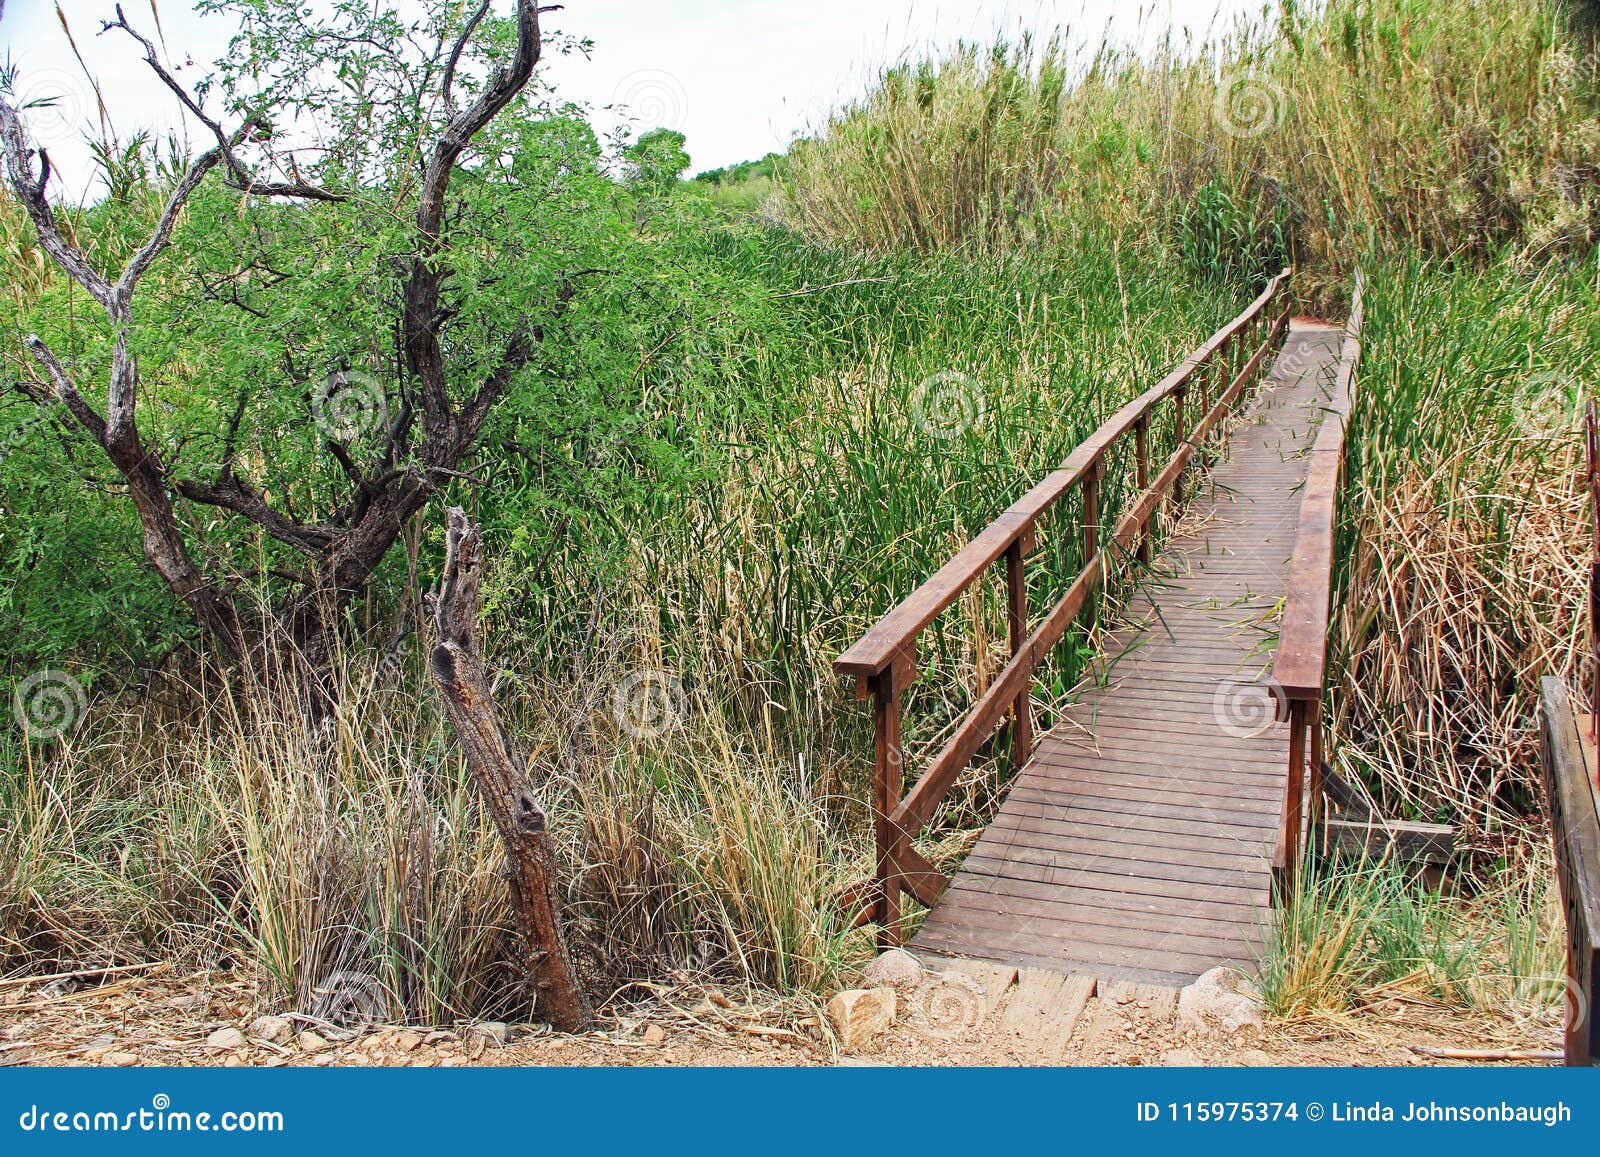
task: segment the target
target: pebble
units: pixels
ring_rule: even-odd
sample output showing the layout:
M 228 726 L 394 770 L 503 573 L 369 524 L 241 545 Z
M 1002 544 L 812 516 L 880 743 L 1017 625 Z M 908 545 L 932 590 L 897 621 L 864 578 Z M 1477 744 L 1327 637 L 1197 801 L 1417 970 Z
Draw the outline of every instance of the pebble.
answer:
M 256 1018 L 249 1027 L 247 1036 L 277 1044 L 286 1044 L 293 1036 L 293 1026 L 287 1017 L 264 1015 Z
M 206 1044 L 209 1048 L 221 1050 L 242 1048 L 247 1043 L 244 1033 L 235 1027 L 227 1026 L 215 1030 L 207 1037 Z
M 139 1057 L 134 1053 L 123 1051 L 115 1051 L 105 1055 L 102 1064 L 113 1067 L 132 1067 L 139 1064 Z
M 303 1051 L 313 1054 L 323 1052 L 331 1047 L 330 1043 L 318 1034 L 309 1030 L 301 1032 L 296 1039 L 299 1046 Z
M 509 1044 L 510 1038 L 510 1032 L 508 1026 L 502 1022 L 486 1022 L 474 1026 L 468 1030 L 468 1040 L 473 1041 L 482 1041 L 486 1044 L 493 1047 L 502 1048 Z
M 401 1052 L 412 1052 L 422 1045 L 423 1039 L 420 1035 L 409 1031 L 403 1031 L 396 1034 L 388 1043 Z
M 666 1035 L 664 1031 L 659 1025 L 651 1024 L 646 1027 L 642 1035 L 645 1044 L 658 1045 L 664 1042 Z

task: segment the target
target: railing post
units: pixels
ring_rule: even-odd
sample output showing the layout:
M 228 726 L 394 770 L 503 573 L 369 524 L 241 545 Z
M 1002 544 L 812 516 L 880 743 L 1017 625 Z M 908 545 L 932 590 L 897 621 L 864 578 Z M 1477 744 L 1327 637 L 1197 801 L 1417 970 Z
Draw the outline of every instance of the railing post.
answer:
M 1099 548 L 1099 485 L 1104 466 L 1098 461 L 1084 473 L 1081 484 L 1083 507 L 1082 526 L 1083 564 L 1087 567 L 1095 557 Z
M 894 947 L 900 943 L 901 885 L 898 853 L 908 838 L 890 819 L 899 803 L 904 771 L 904 759 L 901 730 L 901 699 L 915 672 L 915 658 L 901 658 L 871 680 L 871 690 L 874 706 L 874 826 L 876 850 L 875 875 L 875 915 L 879 928 L 877 940 L 880 950 Z
M 1309 743 L 1309 760 L 1306 778 L 1307 786 L 1307 804 L 1308 822 L 1314 828 L 1320 824 L 1322 808 L 1322 775 L 1323 753 L 1322 707 L 1320 700 L 1311 703 L 1308 715 Z
M 1174 409 L 1175 451 L 1188 442 L 1190 433 L 1185 424 L 1185 398 L 1186 388 L 1181 386 L 1173 391 Z M 1180 472 L 1173 483 L 1173 507 L 1180 507 L 1184 500 L 1184 472 Z
M 1302 846 L 1302 816 L 1305 776 L 1308 705 L 1306 701 L 1297 699 L 1290 704 L 1288 777 L 1286 785 L 1287 805 L 1284 818 L 1286 827 L 1284 880 L 1285 892 L 1292 895 L 1300 862 Z
M 1134 426 L 1136 486 L 1138 494 L 1142 497 L 1149 487 L 1149 426 L 1148 417 L 1142 415 Z M 1151 562 L 1152 552 L 1150 537 L 1150 524 L 1148 520 L 1140 530 L 1137 548 L 1137 557 L 1140 564 L 1147 565 Z
M 1029 635 L 1029 611 L 1025 577 L 1025 556 L 1033 548 L 1034 532 L 1031 526 L 1006 549 L 1006 577 L 1008 597 L 1008 614 L 1011 651 L 1014 658 L 1023 648 Z M 1013 703 L 1012 740 L 1012 761 L 1014 767 L 1020 769 L 1031 755 L 1032 745 L 1031 714 L 1031 677 L 1023 686 Z

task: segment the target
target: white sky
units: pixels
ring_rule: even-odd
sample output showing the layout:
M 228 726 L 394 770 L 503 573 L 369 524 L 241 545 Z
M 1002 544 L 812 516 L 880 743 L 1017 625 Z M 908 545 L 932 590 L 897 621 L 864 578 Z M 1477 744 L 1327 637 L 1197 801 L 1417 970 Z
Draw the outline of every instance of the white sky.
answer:
M 695 172 L 785 149 L 795 135 L 819 123 L 831 108 L 864 92 L 873 73 L 887 62 L 959 39 L 987 39 L 1002 31 L 1069 29 L 1073 37 L 1098 42 L 1104 30 L 1129 43 L 1172 30 L 1219 31 L 1241 14 L 1260 14 L 1265 0 L 1157 0 L 1156 4 L 1088 0 L 567 0 L 563 10 L 545 18 L 554 28 L 595 41 L 592 59 L 562 58 L 549 65 L 560 96 L 590 105 L 595 126 L 604 136 L 620 115 L 605 107 L 625 102 L 641 130 L 665 124 L 686 133 Z M 96 116 L 90 89 L 57 18 L 55 0 L 1 0 L 0 53 L 17 65 L 19 99 L 55 98 L 54 106 L 27 113 L 30 130 L 49 149 L 67 197 L 93 186 L 83 135 Z M 181 123 L 171 95 L 150 75 L 131 39 L 119 34 L 97 35 L 102 20 L 111 16 L 115 0 L 59 0 L 79 49 L 108 96 L 113 124 L 124 141 L 141 127 L 164 131 Z M 172 60 L 199 62 L 186 76 L 197 79 L 220 53 L 233 30 L 225 19 L 198 17 L 187 0 L 156 0 Z M 123 0 L 130 22 L 152 30 L 151 0 Z

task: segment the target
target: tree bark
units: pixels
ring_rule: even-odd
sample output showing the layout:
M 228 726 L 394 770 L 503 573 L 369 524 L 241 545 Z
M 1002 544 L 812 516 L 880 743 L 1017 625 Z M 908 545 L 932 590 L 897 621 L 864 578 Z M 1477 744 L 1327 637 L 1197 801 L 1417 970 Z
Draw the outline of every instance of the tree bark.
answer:
M 562 930 L 555 851 L 546 815 L 535 793 L 524 763 L 502 723 L 484 672 L 478 622 L 482 572 L 481 535 L 458 507 L 447 510 L 447 557 L 438 595 L 430 599 L 437 639 L 428 662 L 442 690 L 446 712 L 456 732 L 469 768 L 505 844 L 512 900 L 519 933 L 521 969 L 536 993 L 536 1012 L 558 1030 L 577 1033 L 593 1026 L 593 1012 L 568 954 Z

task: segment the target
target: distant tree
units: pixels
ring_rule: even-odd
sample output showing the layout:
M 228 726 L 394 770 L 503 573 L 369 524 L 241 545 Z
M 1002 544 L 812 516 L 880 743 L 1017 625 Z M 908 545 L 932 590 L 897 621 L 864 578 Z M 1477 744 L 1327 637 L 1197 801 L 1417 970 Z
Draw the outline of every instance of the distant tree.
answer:
M 691 158 L 685 150 L 686 138 L 684 134 L 667 128 L 658 128 L 643 134 L 634 142 L 623 149 L 623 156 L 627 164 L 627 178 L 632 183 L 658 195 L 667 192 L 679 182 L 691 164 Z
M 76 214 L 53 201 L 49 152 L 30 145 L 17 104 L 0 92 L 0 160 L 48 258 L 99 305 L 99 324 L 67 330 L 63 296 L 41 298 L 23 343 L 35 372 L 18 387 L 43 409 L 61 406 L 117 473 L 141 525 L 143 556 L 202 627 L 231 655 L 248 659 L 285 634 L 316 676 L 331 632 L 411 520 L 445 485 L 472 479 L 473 459 L 491 415 L 516 385 L 559 373 L 549 346 L 609 228 L 592 220 L 609 187 L 589 128 L 554 116 L 535 69 L 545 48 L 537 0 L 517 0 L 511 17 L 495 18 L 490 4 L 435 3 L 419 18 L 379 4 L 341 3 L 309 9 L 297 0 L 199 0 L 201 10 L 236 15 L 242 28 L 215 74 L 185 84 L 157 45 L 118 9 L 101 31 L 127 37 L 211 143 L 179 166 L 148 218 L 130 210 L 105 239 L 85 248 Z

